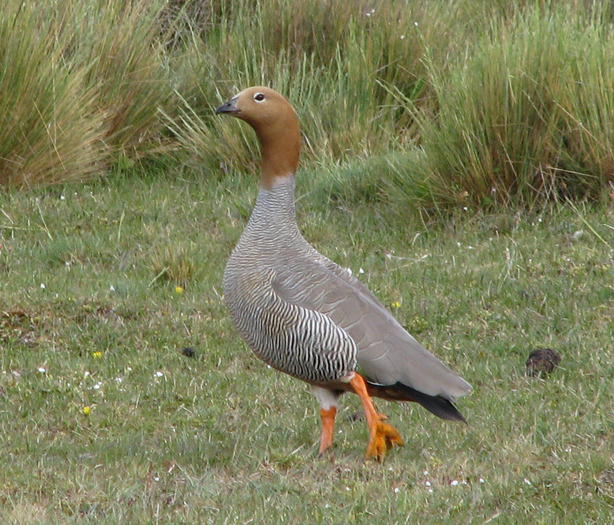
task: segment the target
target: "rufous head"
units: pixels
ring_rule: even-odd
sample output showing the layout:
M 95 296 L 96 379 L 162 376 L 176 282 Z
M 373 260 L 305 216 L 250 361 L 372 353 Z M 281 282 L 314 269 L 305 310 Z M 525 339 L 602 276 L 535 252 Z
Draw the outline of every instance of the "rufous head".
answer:
M 262 86 L 254 86 L 246 89 L 234 96 L 227 102 L 216 109 L 216 114 L 227 114 L 238 118 L 248 123 L 255 131 L 261 147 L 262 163 L 262 186 L 271 187 L 277 178 L 294 175 L 297 169 L 300 149 L 300 134 L 297 115 L 288 101 L 281 95 L 272 89 Z

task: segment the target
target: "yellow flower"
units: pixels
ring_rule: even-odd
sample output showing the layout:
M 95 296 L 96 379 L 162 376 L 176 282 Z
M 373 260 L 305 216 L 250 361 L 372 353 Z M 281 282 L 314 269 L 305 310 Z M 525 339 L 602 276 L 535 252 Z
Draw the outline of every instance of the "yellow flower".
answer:
M 100 351 L 96 351 L 92 353 L 93 357 L 98 359 L 102 358 L 102 352 Z
M 84 406 L 82 410 L 83 414 L 86 416 L 88 416 L 90 414 L 91 410 L 89 406 Z
M 178 286 L 175 287 L 175 293 L 180 294 L 182 294 L 184 292 L 184 288 L 183 287 L 178 285 Z
M 391 305 L 392 308 L 399 308 L 401 307 L 401 303 L 398 301 L 394 301 L 396 302 L 392 302 Z

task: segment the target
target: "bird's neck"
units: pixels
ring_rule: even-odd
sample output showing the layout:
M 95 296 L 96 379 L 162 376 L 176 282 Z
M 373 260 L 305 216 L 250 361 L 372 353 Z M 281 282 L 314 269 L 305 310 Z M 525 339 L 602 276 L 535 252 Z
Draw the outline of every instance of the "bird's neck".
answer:
M 250 237 L 255 233 L 259 239 L 272 237 L 276 243 L 283 242 L 282 239 L 293 236 L 298 229 L 296 222 L 294 194 L 294 175 L 276 179 L 270 188 L 261 187 L 247 227 L 244 234 Z
M 261 187 L 268 189 L 272 188 L 280 178 L 293 177 L 296 172 L 298 167 L 300 148 L 300 132 L 298 127 L 298 123 L 291 120 L 273 130 L 269 130 L 265 133 L 258 133 L 261 151 L 261 164 L 262 168 L 261 177 Z

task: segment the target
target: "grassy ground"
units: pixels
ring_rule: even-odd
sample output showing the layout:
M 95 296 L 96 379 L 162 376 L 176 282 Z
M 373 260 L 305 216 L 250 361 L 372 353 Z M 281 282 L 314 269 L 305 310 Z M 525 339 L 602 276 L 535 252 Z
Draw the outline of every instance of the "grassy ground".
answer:
M 312 523 L 522 523 L 609 523 L 614 506 L 614 422 L 612 325 L 614 318 L 614 217 L 611 210 L 557 209 L 542 213 L 459 217 L 444 227 L 427 229 L 384 219 L 377 207 L 336 205 L 321 198 L 329 186 L 329 172 L 301 175 L 299 217 L 305 236 L 327 255 L 356 272 L 423 343 L 474 385 L 474 393 L 459 404 L 469 427 L 439 421 L 419 407 L 378 403 L 406 439 L 406 447 L 392 451 L 383 464 L 363 463 L 367 424 L 349 417 L 360 408 L 356 397 L 344 397 L 333 454 L 321 459 L 316 456 L 319 427 L 316 404 L 305 385 L 273 371 L 254 358 L 236 334 L 225 311 L 220 290 L 223 265 L 246 220 L 256 192 L 256 179 L 231 176 L 219 179 L 177 173 L 113 178 L 114 182 L 69 186 L 0 196 L 0 523 L 286 523 L 292 519 Z M 524 364 L 530 350 L 542 345 L 556 349 L 563 357 L 560 368 L 548 379 L 525 377 Z M 197 357 L 183 356 L 184 347 L 194 348 Z
M 609 523 L 614 506 L 614 421 L 613 378 L 614 259 L 613 162 L 612 19 L 609 2 L 447 2 L 330 2 L 307 0 L 182 2 L 103 0 L 95 11 L 90 0 L 54 4 L 9 0 L 0 13 L 0 129 L 0 185 L 25 191 L 0 193 L 0 523 L 286 523 L 290 520 L 320 523 Z M 253 357 L 234 331 L 223 305 L 221 278 L 224 264 L 249 215 L 256 191 L 255 168 L 254 134 L 234 121 L 215 118 L 211 109 L 240 88 L 258 82 L 280 89 L 295 104 L 305 134 L 304 169 L 299 182 L 299 219 L 306 237 L 328 256 L 357 273 L 424 344 L 474 385 L 474 393 L 459 403 L 469 427 L 441 422 L 418 407 L 379 403 L 406 440 L 406 448 L 391 452 L 383 465 L 363 462 L 367 424 L 351 421 L 359 400 L 345 398 L 332 455 L 316 457 L 319 426 L 316 404 L 305 385 L 274 372 Z M 551 378 L 528 378 L 523 371 L 526 358 L 535 347 L 552 347 L 564 357 Z M 87 185 L 67 182 L 96 178 Z

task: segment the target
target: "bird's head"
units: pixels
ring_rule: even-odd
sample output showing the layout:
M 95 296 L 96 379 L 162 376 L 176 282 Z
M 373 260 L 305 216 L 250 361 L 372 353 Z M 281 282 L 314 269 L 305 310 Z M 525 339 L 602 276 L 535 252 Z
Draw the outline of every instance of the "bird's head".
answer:
M 234 116 L 247 122 L 258 132 L 260 128 L 268 128 L 276 125 L 276 123 L 282 122 L 296 117 L 294 110 L 290 104 L 282 95 L 267 87 L 261 86 L 255 86 L 246 89 L 234 96 L 224 104 L 216 109 L 216 114 L 228 114 Z
M 246 89 L 234 96 L 224 104 L 216 109 L 216 114 L 225 114 L 233 116 L 247 122 L 255 131 L 261 146 L 263 177 L 263 184 L 268 185 L 275 177 L 283 177 L 296 172 L 300 147 L 300 134 L 297 115 L 290 103 L 280 94 L 270 88 L 262 86 L 255 86 Z

